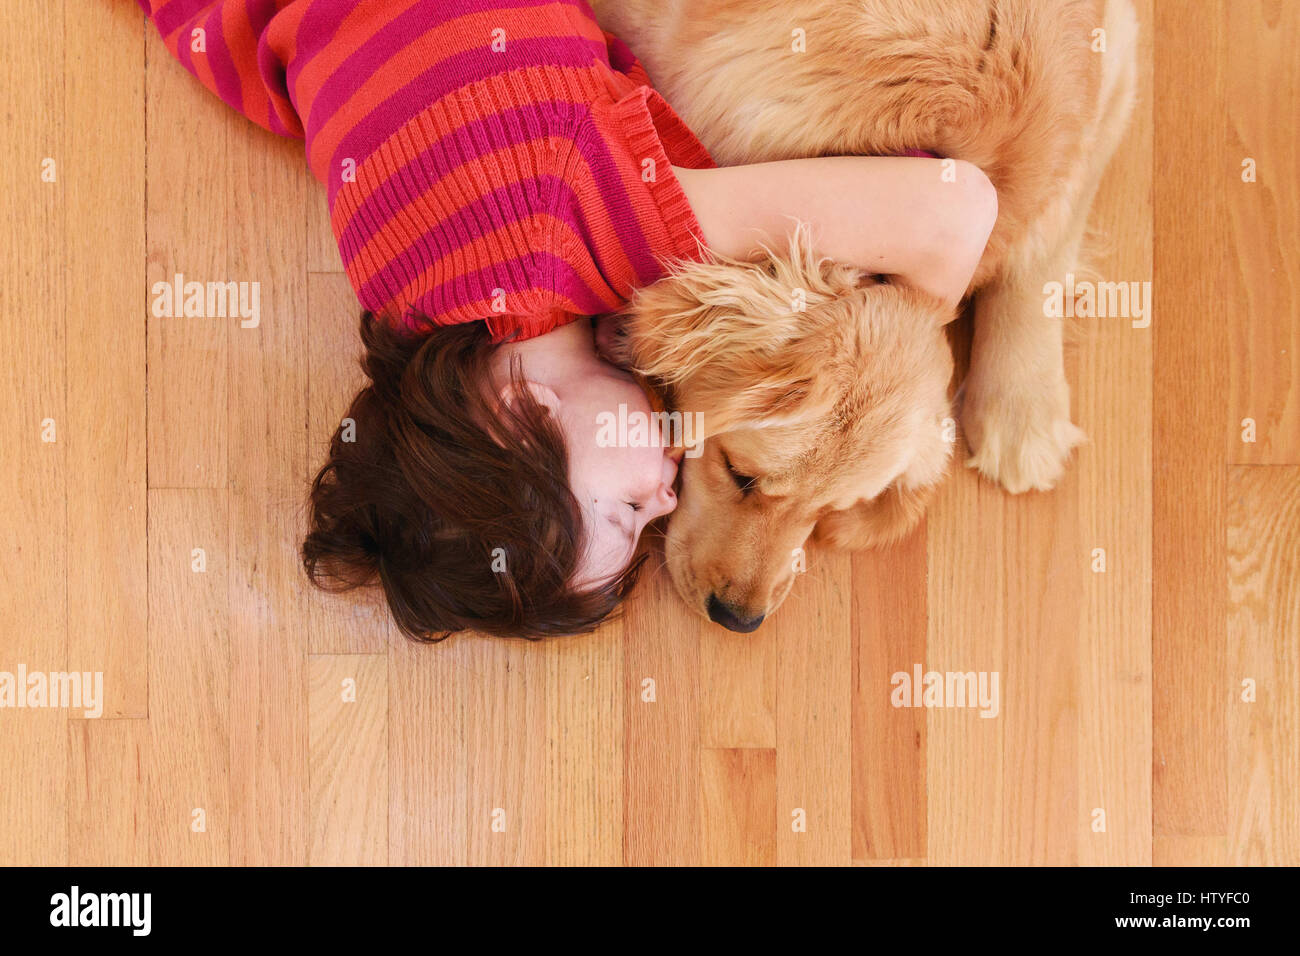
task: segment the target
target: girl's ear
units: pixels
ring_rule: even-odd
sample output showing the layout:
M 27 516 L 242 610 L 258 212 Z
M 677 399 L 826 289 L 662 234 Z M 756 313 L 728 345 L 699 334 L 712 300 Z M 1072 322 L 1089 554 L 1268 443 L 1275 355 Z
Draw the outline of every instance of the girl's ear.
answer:
M 522 386 L 527 390 L 533 401 L 547 408 L 552 415 L 557 415 L 560 405 L 560 399 L 553 389 L 537 382 L 525 381 Z M 519 394 L 514 383 L 507 383 L 499 390 L 498 397 L 502 404 L 512 407 L 519 398 Z

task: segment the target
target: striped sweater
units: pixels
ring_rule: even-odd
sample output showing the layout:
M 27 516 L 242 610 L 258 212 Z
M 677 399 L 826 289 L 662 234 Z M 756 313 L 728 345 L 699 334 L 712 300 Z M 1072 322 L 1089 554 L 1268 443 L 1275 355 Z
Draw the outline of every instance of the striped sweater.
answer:
M 333 233 L 347 274 L 363 306 L 406 328 L 421 329 L 485 319 L 494 341 L 538 336 L 576 317 L 615 310 L 637 288 L 661 276 L 663 259 L 696 257 L 703 242 L 698 223 L 670 166 L 712 167 L 707 151 L 654 89 L 629 48 L 598 26 L 586 0 L 139 0 L 172 55 L 224 101 L 272 132 L 304 139 L 310 170 L 326 185 Z

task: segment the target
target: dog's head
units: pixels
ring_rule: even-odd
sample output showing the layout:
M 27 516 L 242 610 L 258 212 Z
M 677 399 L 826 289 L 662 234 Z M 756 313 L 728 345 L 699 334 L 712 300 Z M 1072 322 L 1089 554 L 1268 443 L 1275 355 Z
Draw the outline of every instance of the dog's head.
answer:
M 925 491 L 943 475 L 951 449 L 948 386 L 954 364 L 941 326 L 953 316 L 935 299 L 907 288 L 880 283 L 851 267 L 815 258 L 805 229 L 795 232 L 788 254 L 751 263 L 717 260 L 688 264 L 638 294 L 626 312 L 616 357 L 661 386 L 672 409 L 699 420 L 705 440 L 683 460 L 679 506 L 668 526 L 666 559 L 677 591 L 696 611 L 735 631 L 751 631 L 781 603 L 804 564 L 803 548 L 812 533 L 838 547 L 862 547 L 898 537 L 920 517 Z

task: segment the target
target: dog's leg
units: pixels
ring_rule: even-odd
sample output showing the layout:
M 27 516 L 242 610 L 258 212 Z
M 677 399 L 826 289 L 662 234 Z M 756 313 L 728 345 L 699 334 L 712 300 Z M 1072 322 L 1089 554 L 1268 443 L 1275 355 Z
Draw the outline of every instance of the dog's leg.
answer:
M 963 388 L 962 423 L 972 455 L 966 463 L 1013 493 L 1051 489 L 1060 477 L 1069 453 L 1085 436 L 1069 419 L 1069 386 L 1064 375 L 1062 319 L 1044 317 L 1041 284 L 1005 274 L 978 294 L 970 371 Z M 1069 257 L 1059 257 L 1058 262 L 1063 265 Z
M 1012 252 L 1000 276 L 976 295 L 975 333 L 962 410 L 963 425 L 972 454 L 967 463 L 1012 493 L 1053 488 L 1071 451 L 1085 436 L 1069 419 L 1069 387 L 1064 375 L 1062 318 L 1047 315 L 1045 282 L 1065 282 L 1066 274 L 1083 272 L 1079 260 L 1088 214 L 1106 166 L 1121 140 L 1131 114 L 1136 90 L 1136 20 L 1129 0 L 1109 0 L 1105 19 L 1111 47 L 1103 64 L 1097 114 L 1083 143 L 1087 158 L 1020 247 Z

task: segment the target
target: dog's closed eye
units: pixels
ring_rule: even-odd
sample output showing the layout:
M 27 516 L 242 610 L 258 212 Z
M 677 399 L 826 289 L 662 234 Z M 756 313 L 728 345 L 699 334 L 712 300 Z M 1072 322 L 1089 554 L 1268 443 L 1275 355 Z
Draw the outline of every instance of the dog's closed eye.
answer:
M 753 476 L 742 473 L 734 466 L 726 452 L 724 450 L 722 457 L 724 464 L 736 485 L 744 495 L 748 495 L 754 488 L 757 478 Z

